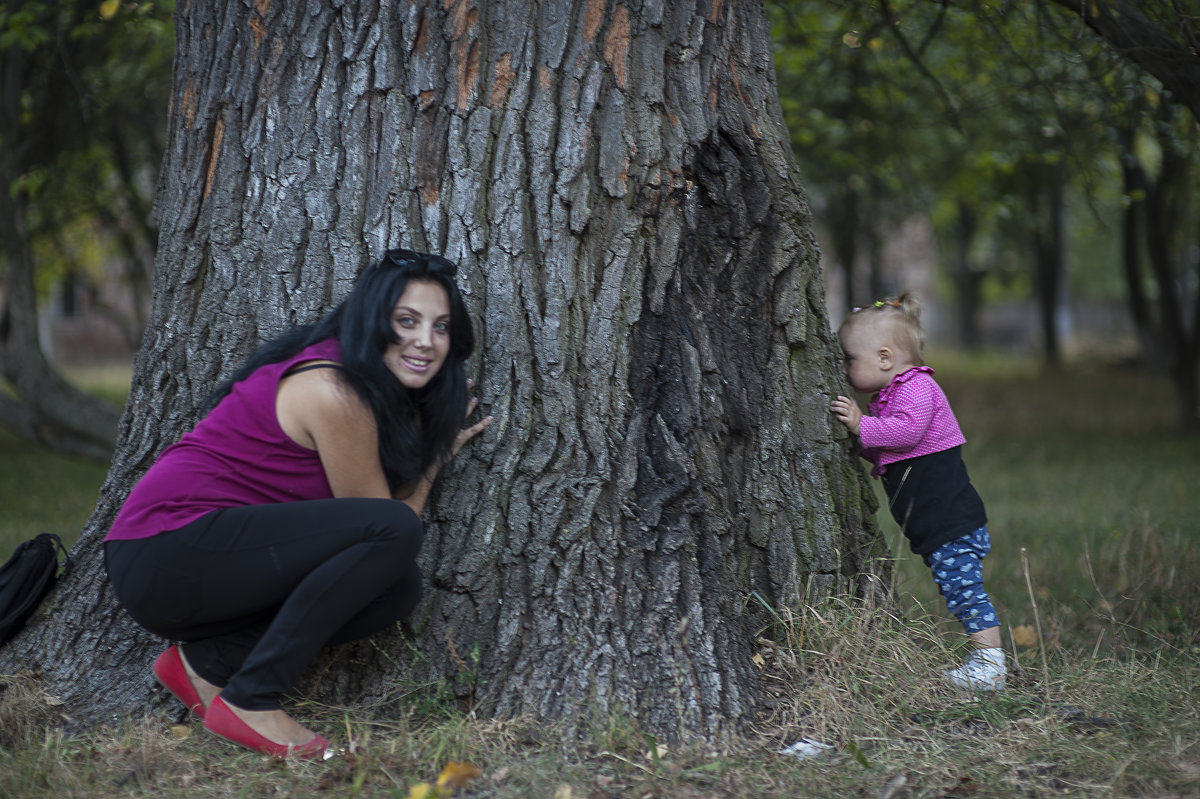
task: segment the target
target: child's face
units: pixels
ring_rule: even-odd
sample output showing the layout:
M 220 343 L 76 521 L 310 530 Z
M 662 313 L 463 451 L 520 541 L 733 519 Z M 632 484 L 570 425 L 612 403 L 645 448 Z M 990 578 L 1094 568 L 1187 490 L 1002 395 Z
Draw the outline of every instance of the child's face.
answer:
M 851 386 L 859 393 L 874 393 L 886 387 L 894 374 L 891 354 L 893 350 L 881 337 L 877 325 L 859 324 L 839 332 L 839 339 L 845 356 L 844 365 L 846 376 Z

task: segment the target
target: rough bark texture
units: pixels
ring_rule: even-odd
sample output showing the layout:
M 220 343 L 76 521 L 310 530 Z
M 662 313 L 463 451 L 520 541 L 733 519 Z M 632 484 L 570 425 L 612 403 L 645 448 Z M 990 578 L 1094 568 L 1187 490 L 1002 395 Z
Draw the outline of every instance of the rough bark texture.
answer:
M 482 406 L 496 421 L 446 472 L 428 513 L 427 598 L 412 622 L 421 669 L 458 682 L 482 711 L 576 720 L 621 711 L 660 735 L 733 733 L 758 710 L 754 641 L 769 619 L 764 609 L 836 591 L 874 592 L 875 558 L 884 551 L 861 470 L 827 410 L 830 394 L 844 389 L 827 322 L 810 219 L 778 110 L 768 35 L 761 3 L 447 3 L 319 5 L 227 2 L 181 5 L 170 144 L 160 191 L 161 234 L 152 325 L 140 353 L 117 460 L 79 550 L 85 566 L 57 595 L 55 618 L 37 625 L 0 658 L 0 671 L 36 665 L 81 719 L 132 711 L 147 700 L 148 662 L 159 646 L 116 613 L 97 566 L 98 541 L 132 482 L 189 422 L 200 399 L 261 337 L 314 317 L 342 295 L 361 268 L 390 245 L 432 250 L 454 259 L 481 335 L 474 375 Z M 396 674 L 387 664 L 410 649 L 398 636 L 345 648 L 317 669 L 312 689 L 341 700 L 380 701 Z

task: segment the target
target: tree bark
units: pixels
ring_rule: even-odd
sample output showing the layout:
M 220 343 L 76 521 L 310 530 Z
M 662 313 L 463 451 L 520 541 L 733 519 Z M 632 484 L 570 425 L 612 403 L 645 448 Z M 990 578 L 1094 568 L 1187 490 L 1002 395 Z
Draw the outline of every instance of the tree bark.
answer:
M 37 623 L 0 656 L 0 669 L 39 667 L 79 719 L 96 719 L 145 705 L 149 661 L 160 646 L 117 613 L 99 571 L 98 543 L 126 492 L 159 450 L 193 421 L 199 401 L 261 338 L 315 317 L 343 295 L 363 267 L 392 245 L 439 252 L 454 260 L 480 332 L 475 391 L 496 422 L 447 469 L 427 513 L 426 599 L 412 621 L 420 669 L 458 684 L 480 712 L 567 720 L 568 730 L 620 711 L 664 738 L 734 734 L 759 713 L 755 640 L 770 624 L 766 610 L 837 593 L 874 595 L 885 547 L 873 520 L 874 501 L 845 435 L 826 410 L 831 393 L 846 392 L 827 319 L 810 218 L 779 114 L 767 27 L 760 2 L 666 3 L 352 3 L 333 11 L 228 1 L 189 4 L 178 12 L 174 102 L 159 200 L 161 228 L 152 323 L 135 363 L 134 386 L 109 479 L 77 553 L 83 565 L 56 595 L 53 617 Z M 378 702 L 385 698 L 410 647 L 396 635 L 342 650 L 316 670 L 308 688 L 343 701 Z

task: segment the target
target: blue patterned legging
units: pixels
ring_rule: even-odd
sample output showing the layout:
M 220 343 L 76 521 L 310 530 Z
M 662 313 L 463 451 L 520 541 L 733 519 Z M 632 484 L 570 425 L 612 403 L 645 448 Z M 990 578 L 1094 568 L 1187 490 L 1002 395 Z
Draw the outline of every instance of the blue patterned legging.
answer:
M 969 635 L 1000 625 L 995 610 L 983 586 L 982 559 L 990 552 L 990 539 L 986 525 L 967 535 L 947 543 L 933 552 L 923 556 L 924 562 L 931 568 L 935 580 L 950 612 L 961 622 Z

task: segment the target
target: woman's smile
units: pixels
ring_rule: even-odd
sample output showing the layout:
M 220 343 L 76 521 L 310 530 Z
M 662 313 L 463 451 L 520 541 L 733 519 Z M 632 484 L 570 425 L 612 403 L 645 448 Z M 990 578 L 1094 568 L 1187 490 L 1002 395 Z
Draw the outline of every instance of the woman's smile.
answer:
M 421 389 L 434 378 L 445 361 L 450 346 L 450 306 L 446 291 L 439 283 L 423 280 L 409 281 L 392 312 L 392 327 L 399 341 L 388 345 L 383 356 L 385 365 L 406 388 Z

